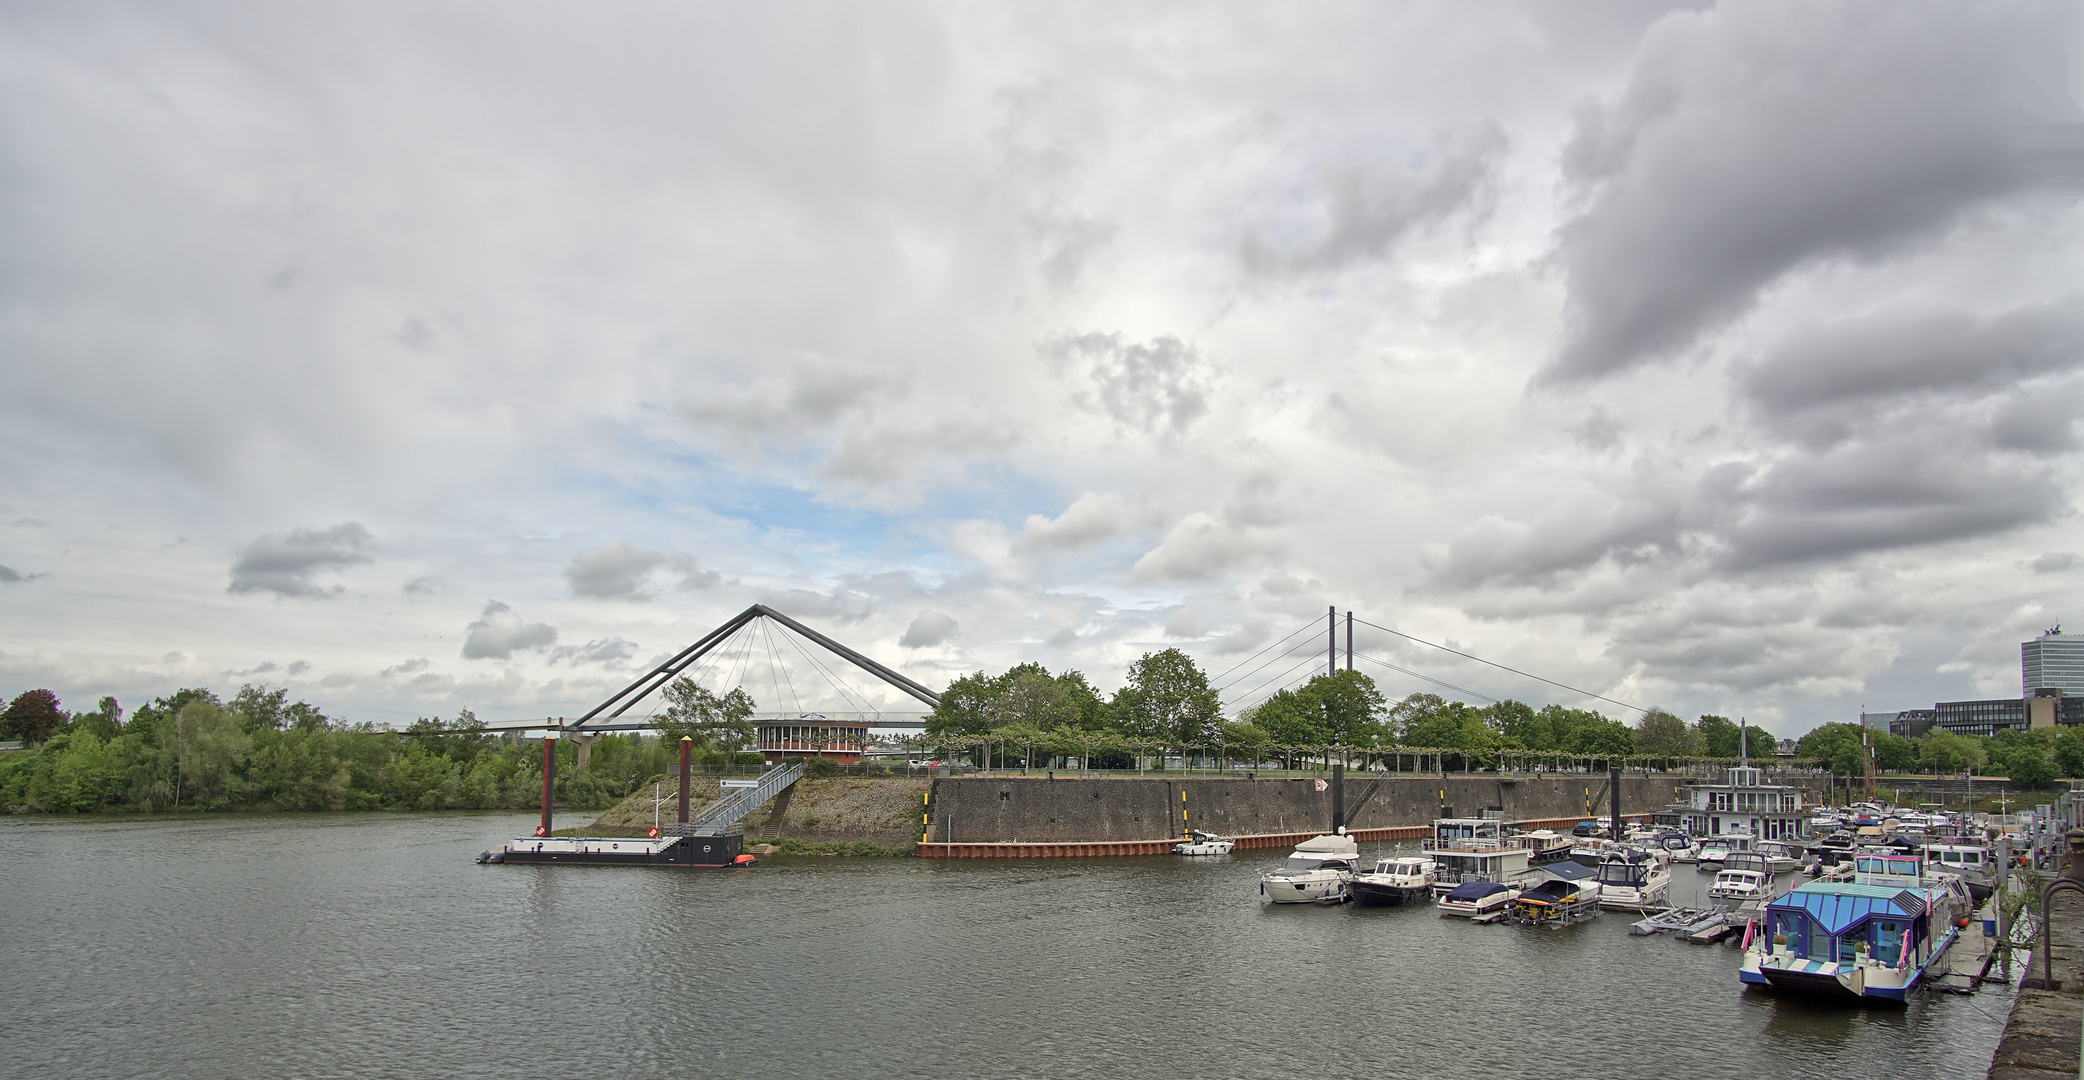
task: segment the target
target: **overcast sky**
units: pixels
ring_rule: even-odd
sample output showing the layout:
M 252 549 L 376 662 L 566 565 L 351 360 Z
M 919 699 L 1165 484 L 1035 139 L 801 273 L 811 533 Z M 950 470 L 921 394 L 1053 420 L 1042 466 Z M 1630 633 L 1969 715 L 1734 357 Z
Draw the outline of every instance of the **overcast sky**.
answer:
M 1140 653 L 1176 644 L 1219 673 L 1330 606 L 1630 704 L 1745 716 L 1785 735 L 1872 709 L 2019 693 L 2018 643 L 2065 618 L 2084 628 L 2078 415 L 2084 406 L 2084 159 L 2076 4 L 1317 4 L 101 3 L 67 0 L 0 7 L 0 687 L 50 686 L 76 709 L 109 692 L 131 706 L 180 686 L 270 682 L 352 720 L 573 715 L 750 602 L 767 602 L 931 684 L 1032 659 L 1114 688 Z M 1359 651 L 1488 696 L 1623 709 L 1366 631 Z M 763 709 L 791 703 L 752 658 L 741 666 Z M 1393 695 L 1439 687 L 1363 663 Z M 798 683 L 803 707 L 846 707 Z

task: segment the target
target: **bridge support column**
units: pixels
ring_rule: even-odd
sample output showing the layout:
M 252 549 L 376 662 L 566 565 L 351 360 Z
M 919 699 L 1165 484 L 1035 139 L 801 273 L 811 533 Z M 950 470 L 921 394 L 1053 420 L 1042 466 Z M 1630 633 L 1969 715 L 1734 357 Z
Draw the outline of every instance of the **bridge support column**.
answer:
M 553 824 L 552 810 L 555 751 L 557 732 L 547 732 L 542 740 L 544 755 L 542 774 L 541 819 L 537 832 L 537 836 L 548 836 L 552 834 Z
M 576 743 L 576 772 L 581 773 L 586 771 L 590 755 L 591 745 L 599 738 L 599 734 L 570 733 L 565 736 Z
M 690 820 L 691 770 L 691 754 L 692 738 L 684 735 L 680 743 L 678 805 L 678 822 L 682 825 L 688 824 Z

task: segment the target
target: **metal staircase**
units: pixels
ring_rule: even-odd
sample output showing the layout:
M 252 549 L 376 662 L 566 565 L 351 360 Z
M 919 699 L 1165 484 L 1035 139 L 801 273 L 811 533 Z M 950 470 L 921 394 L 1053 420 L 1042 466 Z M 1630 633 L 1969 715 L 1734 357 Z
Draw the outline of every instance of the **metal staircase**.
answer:
M 663 831 L 670 835 L 709 836 L 723 835 L 742 818 L 799 780 L 805 771 L 803 760 L 782 763 L 762 774 L 754 787 L 735 789 L 686 825 L 672 824 Z

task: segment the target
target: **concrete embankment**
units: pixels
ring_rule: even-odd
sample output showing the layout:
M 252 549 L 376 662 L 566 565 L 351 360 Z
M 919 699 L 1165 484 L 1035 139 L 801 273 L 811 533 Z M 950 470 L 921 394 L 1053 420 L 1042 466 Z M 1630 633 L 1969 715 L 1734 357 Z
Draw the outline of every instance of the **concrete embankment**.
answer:
M 1162 853 L 1188 827 L 1237 838 L 1241 847 L 1279 846 L 1330 828 L 1333 792 L 1318 789 L 1317 778 L 1058 778 L 1006 776 L 950 778 L 933 781 L 928 836 L 917 848 L 920 855 L 960 857 Z M 1589 816 L 1604 816 L 1610 803 L 1606 775 L 1437 777 L 1357 774 L 1345 782 L 1347 827 L 1365 841 L 1423 836 L 1430 821 L 1445 814 L 1471 816 L 1493 809 L 1504 819 L 1535 825 L 1568 825 Z M 1634 776 L 1620 780 L 1623 815 L 1645 815 L 1680 798 L 1683 778 Z
M 799 841 L 811 847 L 867 843 L 887 848 L 904 848 L 919 840 L 923 798 L 931 782 L 925 778 L 907 779 L 822 778 L 802 780 L 741 821 L 748 845 L 785 839 Z M 595 835 L 641 835 L 654 823 L 654 806 L 650 786 L 605 813 L 587 830 Z M 691 807 L 695 814 L 718 800 L 719 790 L 713 777 L 698 777 L 691 786 Z M 677 817 L 677 785 L 669 779 L 662 784 L 658 820 L 669 823 Z

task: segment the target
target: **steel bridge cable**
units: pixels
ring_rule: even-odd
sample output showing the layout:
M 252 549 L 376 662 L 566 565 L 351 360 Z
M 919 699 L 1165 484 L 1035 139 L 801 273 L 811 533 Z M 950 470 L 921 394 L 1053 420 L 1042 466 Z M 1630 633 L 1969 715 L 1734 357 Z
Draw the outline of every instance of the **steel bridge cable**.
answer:
M 1237 687 L 1268 667 L 1295 655 L 1298 650 L 1303 650 L 1313 657 L 1317 655 L 1314 642 L 1307 640 L 1290 646 L 1287 650 L 1262 662 L 1256 667 L 1233 679 L 1222 687 L 1218 688 L 1219 693 Z
M 1212 677 L 1212 682 L 1222 679 L 1267 651 L 1283 644 L 1306 630 L 1313 630 L 1316 620 L 1312 619 L 1288 635 L 1240 661 L 1231 668 Z
M 1314 676 L 1313 667 L 1320 662 L 1313 648 L 1300 660 L 1278 674 L 1237 693 L 1233 700 L 1243 700 L 1270 695 L 1295 684 L 1298 678 L 1304 681 Z M 1296 676 L 1299 671 L 1305 674 Z
M 793 678 L 784 666 L 781 670 L 782 677 L 786 682 L 795 710 L 799 715 L 803 713 L 802 703 L 793 686 Z M 767 620 L 762 620 L 762 633 L 766 637 L 769 651 L 771 664 L 778 664 L 778 651 L 774 645 L 772 632 Z
M 1570 691 L 1584 696 L 1611 703 L 1636 712 L 1646 712 L 1646 709 L 1599 694 L 1501 664 L 1360 619 L 1356 617 L 1355 622 L 1452 654 Z
M 1295 683 L 1298 679 L 1290 677 L 1319 661 L 1312 651 L 1312 655 L 1308 656 L 1273 679 L 1263 683 L 1234 700 L 1240 702 L 1250 699 L 1267 697 Z M 1310 675 L 1301 676 L 1305 682 Z
M 1218 688 L 1220 690 L 1235 686 L 1266 667 L 1294 654 L 1298 648 L 1315 649 L 1312 639 L 1307 638 L 1301 642 L 1288 645 L 1283 651 L 1232 677 Z M 1234 666 L 1230 671 L 1235 672 L 1245 664 L 1284 644 L 1293 642 L 1300 630 L 1261 651 L 1246 661 Z M 1307 631 L 1313 628 L 1305 627 Z
M 851 693 L 815 656 L 811 654 L 795 636 L 786 633 L 781 637 L 788 643 L 836 690 L 847 704 L 858 707 L 863 713 L 877 711 L 867 707 L 866 701 Z
M 1489 696 L 1367 655 L 1355 652 L 1356 659 L 1364 659 L 1388 669 L 1431 683 L 1467 696 L 1479 698 L 1494 704 L 1499 700 Z

